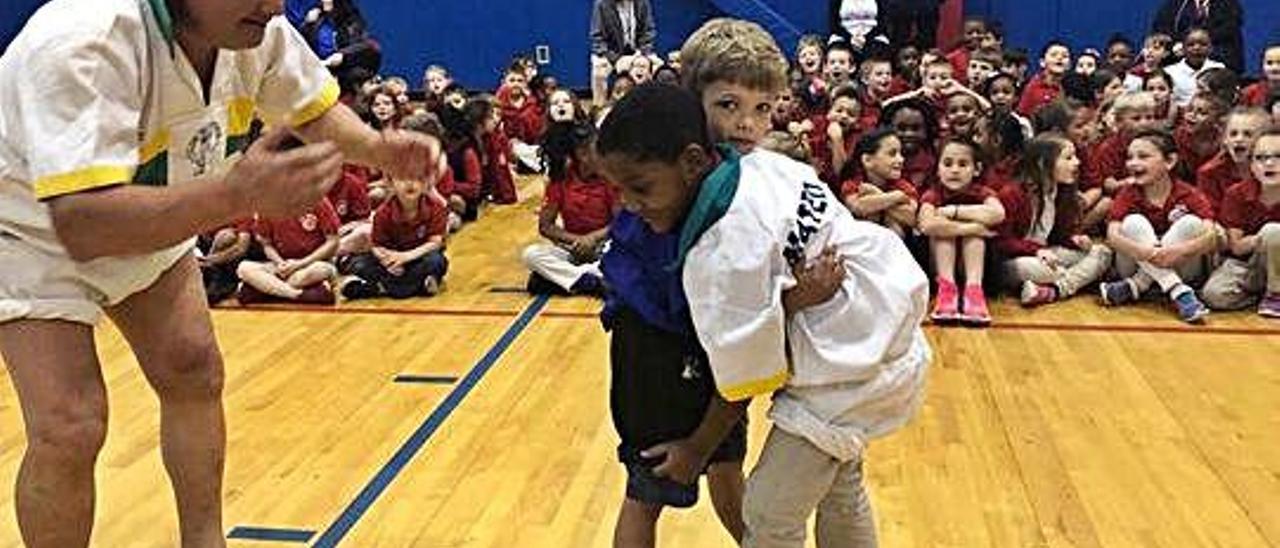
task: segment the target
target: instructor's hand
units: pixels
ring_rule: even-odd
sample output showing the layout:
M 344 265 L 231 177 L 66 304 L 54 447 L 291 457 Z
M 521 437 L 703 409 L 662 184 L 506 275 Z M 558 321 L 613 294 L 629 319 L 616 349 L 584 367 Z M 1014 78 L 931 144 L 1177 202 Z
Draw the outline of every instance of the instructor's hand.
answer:
M 399 130 L 389 130 L 381 133 L 375 156 L 378 160 L 376 167 L 392 179 L 402 179 L 434 181 L 436 171 L 440 165 L 441 149 L 440 142 L 433 137 L 421 133 Z
M 237 202 L 243 205 L 244 211 L 252 211 L 268 218 L 290 217 L 303 213 L 319 202 L 339 179 L 344 159 L 337 146 L 328 142 L 306 145 L 290 150 L 283 150 L 291 134 L 287 128 L 275 128 L 248 149 L 244 156 L 228 173 L 225 180 Z

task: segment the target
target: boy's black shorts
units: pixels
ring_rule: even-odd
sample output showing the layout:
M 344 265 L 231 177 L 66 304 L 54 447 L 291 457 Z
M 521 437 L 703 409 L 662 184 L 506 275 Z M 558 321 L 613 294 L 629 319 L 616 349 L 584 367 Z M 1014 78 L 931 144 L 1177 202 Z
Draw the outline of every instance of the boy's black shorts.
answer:
M 627 497 L 643 502 L 680 507 L 692 506 L 697 501 L 697 485 L 687 486 L 655 477 L 648 471 L 663 460 L 641 458 L 640 452 L 655 445 L 684 438 L 693 433 L 701 422 L 716 389 L 706 357 L 694 337 L 670 333 L 648 324 L 635 312 L 625 307 L 620 308 L 612 323 L 610 404 L 613 421 L 621 440 L 618 450 L 619 460 L 626 465 L 628 472 Z M 742 462 L 746 453 L 746 419 L 735 426 L 710 457 L 709 463 Z

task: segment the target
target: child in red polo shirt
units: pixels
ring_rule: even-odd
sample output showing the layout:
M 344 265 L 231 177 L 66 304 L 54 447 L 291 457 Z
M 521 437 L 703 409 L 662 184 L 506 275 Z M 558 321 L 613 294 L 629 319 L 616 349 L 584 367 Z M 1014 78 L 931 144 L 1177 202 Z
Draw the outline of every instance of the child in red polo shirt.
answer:
M 1151 93 L 1155 101 L 1155 121 L 1163 127 L 1173 127 L 1180 116 L 1180 110 L 1173 101 L 1173 81 L 1171 76 L 1162 70 L 1144 76 L 1142 90 Z
M 1259 107 L 1265 105 L 1268 97 L 1274 90 L 1280 90 L 1280 44 L 1271 44 L 1264 50 L 1262 66 L 1263 79 L 1247 87 L 1243 91 L 1241 99 L 1244 106 Z
M 810 133 L 810 148 L 814 161 L 814 166 L 822 180 L 833 187 L 839 183 L 840 177 L 849 159 L 850 152 L 859 139 L 862 129 L 859 125 L 860 113 L 859 92 L 854 84 L 844 84 L 832 90 L 831 109 L 824 115 L 818 115 L 813 118 L 814 129 Z
M 981 184 L 998 192 L 1006 186 L 1016 185 L 1022 160 L 1022 153 L 1027 140 L 1020 123 L 1012 112 L 1000 110 L 979 119 L 974 123 L 974 139 L 981 148 L 982 156 L 987 159 L 987 166 L 980 179 Z
M 336 256 L 340 258 L 367 251 L 369 246 L 369 234 L 371 229 L 370 216 L 372 210 L 369 196 L 368 171 L 348 164 L 343 166 L 341 178 L 330 190 L 327 195 L 337 214 L 341 225 L 339 231 L 339 247 Z
M 893 96 L 893 80 L 892 65 L 888 58 L 872 56 L 860 63 L 859 76 L 862 84 L 859 96 L 860 112 L 859 126 L 863 128 L 871 128 L 876 125 L 880 117 L 883 102 Z
M 1180 163 L 1179 174 L 1193 179 L 1200 167 L 1222 150 L 1222 117 L 1230 110 L 1227 104 L 1207 93 L 1197 93 L 1193 98 L 1181 121 L 1177 125 L 1173 135 L 1178 149 Z
M 946 59 L 953 68 L 956 79 L 962 82 L 970 81 L 967 73 L 971 57 L 981 47 L 984 37 L 990 32 L 986 22 L 982 17 L 970 16 L 965 19 L 963 23 L 964 40 L 961 44 L 946 55 Z
M 331 203 L 326 197 L 309 211 L 297 217 L 281 219 L 257 219 L 255 232 L 268 262 L 243 261 L 236 270 L 242 282 L 238 298 L 242 304 L 261 302 L 275 298 L 311 304 L 331 304 L 336 300 L 328 282 L 338 274 L 332 262 L 339 245 L 338 233 L 340 221 Z
M 397 300 L 420 295 L 435 295 L 448 268 L 448 262 L 443 254 L 447 232 L 448 210 L 446 204 L 429 190 L 430 186 L 425 181 L 410 179 L 393 179 L 392 183 L 396 195 L 374 213 L 371 252 L 359 255 L 352 260 L 351 271 L 355 278 L 348 280 L 342 287 L 342 296 L 351 300 L 387 295 Z
M 1233 185 L 1250 177 L 1250 167 L 1249 154 L 1254 142 L 1269 127 L 1270 119 L 1266 113 L 1258 108 L 1241 107 L 1232 111 L 1225 119 L 1221 149 L 1215 156 L 1202 165 L 1196 173 L 1196 185 L 1210 200 L 1216 211 L 1220 211 L 1222 201 L 1228 189 Z
M 938 184 L 921 196 L 919 229 L 929 239 L 937 278 L 937 297 L 931 317 L 935 322 L 961 321 L 973 325 L 989 325 L 991 320 L 982 286 L 988 239 L 996 235 L 994 230 L 1005 218 L 1004 208 L 994 191 L 978 183 L 978 177 L 982 170 L 979 148 L 971 140 L 952 138 L 942 146 L 938 168 Z M 957 254 L 961 260 L 966 283 L 963 295 L 963 310 L 960 305 L 961 296 L 956 283 Z
M 936 174 L 937 160 L 934 147 L 939 133 L 937 122 L 930 107 L 919 99 L 910 99 L 894 103 L 886 107 L 882 114 L 881 125 L 886 125 L 893 128 L 902 145 L 902 151 L 905 161 L 902 175 L 918 189 L 924 189 L 931 185 Z
M 864 136 L 855 147 L 852 156 L 860 165 L 859 176 L 843 181 L 841 195 L 844 203 L 858 219 L 876 223 L 889 228 L 901 237 L 908 236 L 916 226 L 919 195 L 915 186 L 903 177 L 904 158 L 902 154 L 902 144 L 892 128 L 881 127 Z
M 1137 134 L 1130 144 L 1127 165 L 1131 177 L 1124 182 L 1112 205 L 1108 230 L 1108 243 L 1116 251 L 1116 269 L 1122 279 L 1101 285 L 1102 303 L 1111 306 L 1125 304 L 1139 299 L 1153 284 L 1157 284 L 1178 310 L 1179 318 L 1188 323 L 1199 323 L 1209 312 L 1189 285 L 1204 274 L 1204 260 L 1216 251 L 1218 230 L 1213 209 L 1208 199 L 1192 185 L 1174 179 L 1171 173 L 1177 161 L 1176 145 L 1167 133 L 1159 130 L 1147 130 Z
M 239 283 L 236 271 L 241 261 L 249 255 L 252 246 L 254 221 L 253 216 L 214 230 L 200 236 L 197 240 L 197 262 L 200 268 L 208 302 L 211 305 L 219 303 L 234 294 Z
M 1066 75 L 1071 63 L 1071 53 L 1069 48 L 1066 44 L 1059 41 L 1051 41 L 1044 49 L 1041 56 L 1041 64 L 1042 70 L 1025 85 L 1017 111 L 1024 116 L 1031 116 L 1042 107 L 1050 103 L 1062 94 L 1062 79 Z
M 1250 164 L 1252 177 L 1232 187 L 1227 193 L 1222 205 L 1221 220 L 1227 232 L 1229 258 L 1211 275 L 1202 292 L 1206 303 L 1215 309 L 1232 310 L 1244 308 L 1260 300 L 1257 312 L 1264 317 L 1280 318 L 1280 130 L 1272 129 L 1260 136 L 1253 145 Z
M 619 207 L 616 193 L 600 173 L 594 151 L 595 127 L 590 122 L 557 123 L 549 130 L 545 147 L 550 179 L 539 215 L 539 233 L 548 243 L 536 243 L 525 248 L 522 255 L 525 264 L 532 272 L 528 284 L 529 292 L 602 295 L 603 286 L 599 263 L 612 219 Z
M 1136 133 L 1153 128 L 1155 124 L 1155 101 L 1152 94 L 1144 92 L 1122 94 L 1112 105 L 1111 115 L 1114 120 L 1113 131 L 1096 144 L 1088 152 L 1083 179 L 1085 188 L 1101 188 L 1105 196 L 1113 196 L 1124 184 L 1128 179 L 1127 161 L 1129 144 Z
M 921 85 L 917 88 L 894 96 L 882 102 L 883 107 L 906 100 L 917 99 L 927 103 L 933 111 L 935 118 L 942 119 L 946 112 L 946 100 L 959 87 L 963 87 L 953 78 L 954 70 L 950 63 L 935 50 L 930 50 L 923 58 L 921 64 Z
M 466 108 L 468 117 L 473 122 L 475 129 L 475 141 L 480 144 L 482 151 L 480 158 L 482 170 L 481 199 L 488 199 L 496 204 L 514 204 L 517 199 L 511 165 L 512 145 L 502 129 L 501 112 L 497 109 L 491 96 L 479 96 L 469 100 Z

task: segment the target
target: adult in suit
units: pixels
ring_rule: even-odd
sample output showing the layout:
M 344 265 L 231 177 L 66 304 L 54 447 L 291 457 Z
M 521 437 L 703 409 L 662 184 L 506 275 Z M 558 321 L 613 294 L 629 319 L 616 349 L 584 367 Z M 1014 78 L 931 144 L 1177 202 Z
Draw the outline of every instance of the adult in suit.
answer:
M 653 56 L 656 32 L 650 0 L 594 0 L 590 32 L 592 51 L 592 88 L 593 100 L 596 105 L 603 105 L 608 95 L 608 79 L 620 60 L 637 53 L 648 56 Z
M 1154 19 L 1152 30 L 1170 35 L 1180 43 L 1191 28 L 1202 27 L 1209 31 L 1214 53 L 1213 58 L 1221 62 L 1234 71 L 1241 73 L 1244 68 L 1244 51 L 1242 30 L 1244 17 L 1244 11 L 1239 0 L 1164 0 Z

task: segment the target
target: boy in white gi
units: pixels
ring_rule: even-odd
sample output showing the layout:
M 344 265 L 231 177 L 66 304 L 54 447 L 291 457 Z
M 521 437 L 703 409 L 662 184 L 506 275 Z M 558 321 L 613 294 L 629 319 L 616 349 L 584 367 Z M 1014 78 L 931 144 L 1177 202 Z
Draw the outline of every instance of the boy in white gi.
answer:
M 674 268 L 680 268 L 697 338 L 705 348 L 719 395 L 696 432 L 646 452 L 666 457 L 665 471 L 676 481 L 691 483 L 713 450 L 745 410 L 750 398 L 776 392 L 770 416 L 776 424 L 750 477 L 744 503 L 747 528 L 744 547 L 803 546 L 807 517 L 817 509 L 819 547 L 875 546 L 874 524 L 861 479 L 862 454 L 868 439 L 886 434 L 904 425 L 919 407 L 931 352 L 920 326 L 928 304 L 927 279 L 898 237 L 877 225 L 855 221 L 810 167 L 764 150 L 741 156 L 731 148 L 712 149 L 704 135 L 679 130 L 689 119 L 705 116 L 697 99 L 687 92 L 659 86 L 641 86 L 616 106 L 602 126 L 598 146 L 604 170 L 621 189 L 624 205 L 659 233 L 680 228 L 680 246 Z M 786 316 L 781 292 L 794 285 L 791 266 L 813 261 L 832 246 L 848 272 L 840 291 L 829 302 Z

